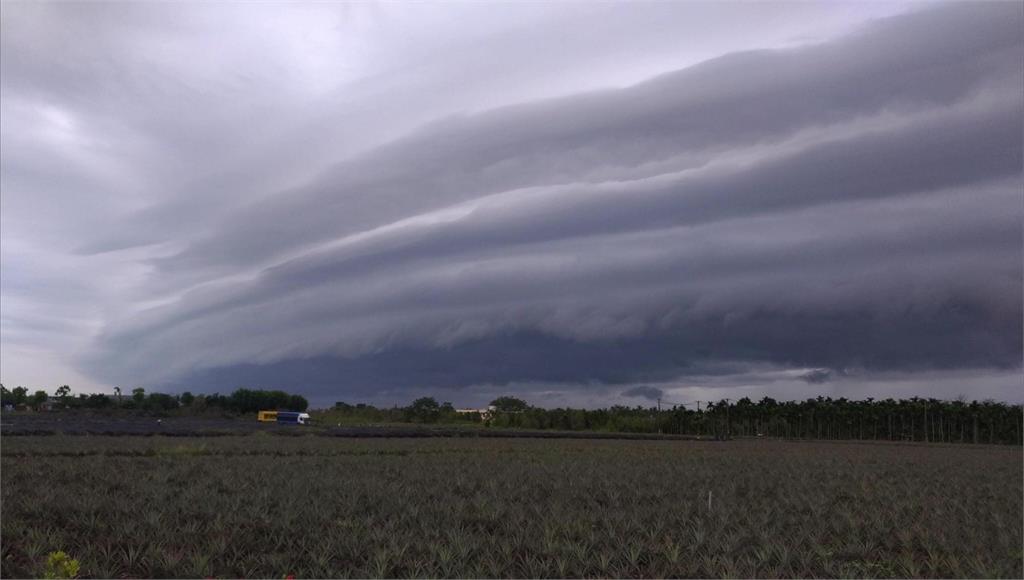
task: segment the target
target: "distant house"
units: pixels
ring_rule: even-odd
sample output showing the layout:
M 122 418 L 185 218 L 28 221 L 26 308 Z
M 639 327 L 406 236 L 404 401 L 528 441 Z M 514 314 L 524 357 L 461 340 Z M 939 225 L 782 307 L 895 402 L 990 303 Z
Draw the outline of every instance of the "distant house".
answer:
M 36 410 L 39 411 L 51 411 L 60 407 L 62 403 L 60 399 L 51 396 L 47 398 L 47 400 L 38 406 Z
M 60 408 L 65 405 L 59 398 L 53 397 L 49 397 L 46 401 L 39 404 L 31 403 L 4 404 L 3 409 L 5 411 L 49 411 Z
M 456 413 L 461 414 L 479 414 L 482 420 L 489 420 L 496 410 L 495 406 L 491 405 L 486 408 L 481 409 L 473 408 L 467 408 L 455 409 Z

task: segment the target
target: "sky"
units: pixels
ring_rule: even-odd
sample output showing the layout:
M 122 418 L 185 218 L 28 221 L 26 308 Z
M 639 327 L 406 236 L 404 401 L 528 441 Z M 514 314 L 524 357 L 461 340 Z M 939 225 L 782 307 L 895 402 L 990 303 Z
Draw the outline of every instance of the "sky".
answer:
M 0 14 L 0 380 L 7 386 L 101 392 L 137 386 L 167 392 L 229 392 L 240 386 L 301 392 L 317 406 L 340 401 L 401 405 L 421 395 L 473 406 L 507 393 L 541 406 L 592 406 L 731 398 L 910 397 L 1024 400 L 1022 380 L 1023 10 L 1021 3 L 774 2 L 502 3 L 2 2 Z

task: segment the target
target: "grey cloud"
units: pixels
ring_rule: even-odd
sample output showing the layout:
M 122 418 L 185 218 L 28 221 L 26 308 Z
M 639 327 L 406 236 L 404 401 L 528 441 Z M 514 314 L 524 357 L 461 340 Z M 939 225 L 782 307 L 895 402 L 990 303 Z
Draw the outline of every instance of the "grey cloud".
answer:
M 497 6 L 449 4 L 442 10 L 426 5 L 397 7 L 369 4 L 280 5 L 271 2 L 243 9 L 231 4 L 197 4 L 184 9 L 149 5 L 68 7 L 63 3 L 16 11 L 4 33 L 5 85 L 42 100 L 68 103 L 83 116 L 120 121 L 102 125 L 102 132 L 118 129 L 120 142 L 129 126 L 132 144 L 118 152 L 151 179 L 124 197 L 144 196 L 153 206 L 113 215 L 116 228 L 78 246 L 86 254 L 199 237 L 210 224 L 275 190 L 286 195 L 321 167 L 408 132 L 414 126 L 442 115 L 578 91 L 577 86 L 611 86 L 643 79 L 692 58 L 692 52 L 714 54 L 731 45 L 757 46 L 758 39 L 784 38 L 787 27 L 806 28 L 797 17 L 812 12 L 819 33 L 845 19 L 842 14 L 809 5 L 783 8 L 794 17 L 766 30 L 760 16 L 779 9 L 759 6 L 743 11 L 709 5 L 649 5 L 640 11 L 626 5 L 573 6 L 512 4 Z M 867 15 L 894 11 L 880 5 L 859 11 Z M 172 286 L 165 277 L 151 292 Z M 177 272 L 187 282 L 204 276 Z M 715 26 L 740 34 L 715 34 Z
M 933 147 L 914 161 L 965 180 L 990 172 L 1013 172 L 1019 165 L 1019 136 L 1013 121 L 1019 116 L 1019 33 L 1012 7 L 947 6 L 942 9 L 895 18 L 857 36 L 833 44 L 782 51 L 762 51 L 724 57 L 623 90 L 607 91 L 524 105 L 438 122 L 407 138 L 340 165 L 310 183 L 244 209 L 178 255 L 157 262 L 170 271 L 228 264 L 252 265 L 309 245 L 496 192 L 539 185 L 627 179 L 703 165 L 730 148 L 776 142 L 804 129 L 850 121 L 882 112 L 906 113 L 954 104 L 981 90 L 1000 90 L 1013 98 L 1001 111 L 978 111 L 979 117 L 925 124 L 916 131 L 874 137 L 882 142 L 848 151 L 841 142 L 815 154 L 821 157 L 795 160 L 799 167 L 781 165 L 761 181 L 783 188 L 807 182 L 809 170 L 843 171 L 832 182 L 850 185 L 833 193 L 837 198 L 855 191 L 865 195 L 884 195 L 864 190 L 857 177 L 879 177 L 888 188 L 941 184 L 947 175 L 904 171 L 895 165 L 900 147 Z M 861 164 L 858 156 L 867 149 L 878 154 Z M 977 155 L 957 160 L 950 143 L 956 141 L 956 154 Z M 733 210 L 721 203 L 714 211 L 743 211 Z M 965 28 L 985 34 L 961 34 Z

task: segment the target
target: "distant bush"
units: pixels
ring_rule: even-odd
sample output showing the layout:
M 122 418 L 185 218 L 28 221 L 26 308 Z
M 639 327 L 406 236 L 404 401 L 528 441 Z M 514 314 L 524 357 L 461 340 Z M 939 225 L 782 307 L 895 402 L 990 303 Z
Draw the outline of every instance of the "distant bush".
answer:
M 255 413 L 261 410 L 279 410 L 306 411 L 309 405 L 308 401 L 300 395 L 291 394 L 278 390 L 262 390 L 239 388 L 226 397 L 217 393 L 192 397 L 190 393 L 185 393 L 191 397 L 192 402 L 189 406 L 197 410 L 216 408 L 231 412 L 244 414 Z M 186 398 L 184 393 L 181 398 L 183 405 Z
M 407 420 L 411 422 L 430 423 L 436 422 L 441 414 L 441 407 L 433 397 L 423 397 L 416 400 L 407 408 L 405 413 Z
M 84 403 L 86 407 L 95 408 L 105 408 L 110 406 L 114 403 L 107 395 L 99 394 L 90 394 L 85 399 Z

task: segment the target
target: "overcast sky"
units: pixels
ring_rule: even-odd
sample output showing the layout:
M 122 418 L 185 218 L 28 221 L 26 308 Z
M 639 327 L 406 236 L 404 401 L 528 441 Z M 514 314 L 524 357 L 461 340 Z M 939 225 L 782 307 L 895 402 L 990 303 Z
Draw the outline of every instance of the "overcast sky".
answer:
M 647 404 L 654 399 L 934 396 L 1022 400 L 1022 24 L 1021 3 L 374 3 L 4 2 L 0 22 L 0 285 L 0 381 L 36 389 L 70 383 L 76 392 L 121 388 L 224 393 L 242 385 L 302 392 L 317 405 L 340 400 L 401 405 L 422 394 L 468 406 L 513 393 L 539 405 Z

